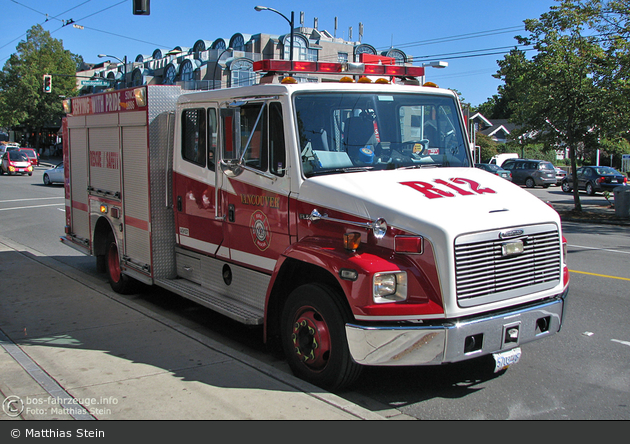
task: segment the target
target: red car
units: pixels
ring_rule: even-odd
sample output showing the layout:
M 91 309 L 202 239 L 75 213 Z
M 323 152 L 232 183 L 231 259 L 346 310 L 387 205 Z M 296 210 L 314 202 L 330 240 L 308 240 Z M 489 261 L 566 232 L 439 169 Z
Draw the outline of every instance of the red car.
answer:
M 6 173 L 10 175 L 19 174 L 23 175 L 27 173 L 30 177 L 33 172 L 33 166 L 24 153 L 17 150 L 10 151 L 7 151 L 2 157 L 2 162 L 0 165 L 0 175 Z
M 21 148 L 18 150 L 26 155 L 33 166 L 38 166 L 39 164 L 39 157 L 35 149 L 31 148 Z

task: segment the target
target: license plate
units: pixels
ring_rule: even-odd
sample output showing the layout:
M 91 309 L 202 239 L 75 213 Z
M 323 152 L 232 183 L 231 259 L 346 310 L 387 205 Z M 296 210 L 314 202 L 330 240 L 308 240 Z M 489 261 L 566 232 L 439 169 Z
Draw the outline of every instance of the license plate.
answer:
M 495 368 L 494 372 L 496 373 L 502 370 L 506 369 L 510 366 L 519 362 L 521 355 L 521 348 L 517 347 L 503 352 L 493 354 L 495 361 Z

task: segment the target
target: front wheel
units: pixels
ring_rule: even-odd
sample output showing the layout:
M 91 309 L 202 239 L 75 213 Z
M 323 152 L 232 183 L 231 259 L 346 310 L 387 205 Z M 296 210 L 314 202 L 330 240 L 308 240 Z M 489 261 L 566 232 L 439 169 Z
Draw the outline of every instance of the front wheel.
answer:
M 527 178 L 525 182 L 525 186 L 528 188 L 534 188 L 535 186 L 535 181 L 531 178 Z
M 43 179 L 44 184 L 47 185 L 51 185 L 51 182 L 49 176 L 46 174 L 44 174 Z
M 570 193 L 572 191 L 570 186 L 568 182 L 564 181 L 563 181 L 561 185 L 562 191 L 566 193 Z
M 342 302 L 337 292 L 325 285 L 317 284 L 305 284 L 294 290 L 289 296 L 283 310 L 281 322 L 281 337 L 283 349 L 289 365 L 295 375 L 309 382 L 326 389 L 333 390 L 348 386 L 359 377 L 362 367 L 353 360 L 348 349 L 345 331 L 345 324 L 351 317 L 349 310 Z

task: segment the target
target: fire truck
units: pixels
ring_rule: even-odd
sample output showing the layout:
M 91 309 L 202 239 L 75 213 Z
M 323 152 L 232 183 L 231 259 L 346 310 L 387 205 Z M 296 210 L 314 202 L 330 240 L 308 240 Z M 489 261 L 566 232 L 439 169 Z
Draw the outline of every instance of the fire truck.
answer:
M 522 344 L 554 335 L 561 329 L 569 280 L 560 216 L 550 206 L 509 181 L 473 167 L 470 144 L 457 94 L 432 84 L 421 85 L 422 67 L 263 60 L 254 63 L 262 77 L 258 85 L 203 91 L 182 91 L 179 86 L 146 85 L 69 99 L 63 124 L 66 224 L 62 242 L 92 256 L 117 293 L 133 291 L 135 283 L 161 287 L 247 325 L 262 326 L 264 341 L 281 345 L 291 370 L 299 377 L 327 389 L 337 389 L 355 382 L 364 366 L 439 365 L 486 357 L 500 373 L 519 360 Z M 334 82 L 297 82 L 291 73 L 321 73 L 339 78 Z

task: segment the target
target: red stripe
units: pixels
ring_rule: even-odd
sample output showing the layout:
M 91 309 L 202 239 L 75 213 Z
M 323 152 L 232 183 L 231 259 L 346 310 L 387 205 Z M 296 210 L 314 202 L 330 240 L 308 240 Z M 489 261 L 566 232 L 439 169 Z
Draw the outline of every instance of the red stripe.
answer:
M 88 206 L 87 204 L 72 200 L 72 208 L 74 208 L 83 211 L 88 212 Z
M 149 223 L 146 221 L 132 217 L 128 216 L 125 216 L 125 225 L 134 227 L 142 230 L 147 231 L 149 230 Z

